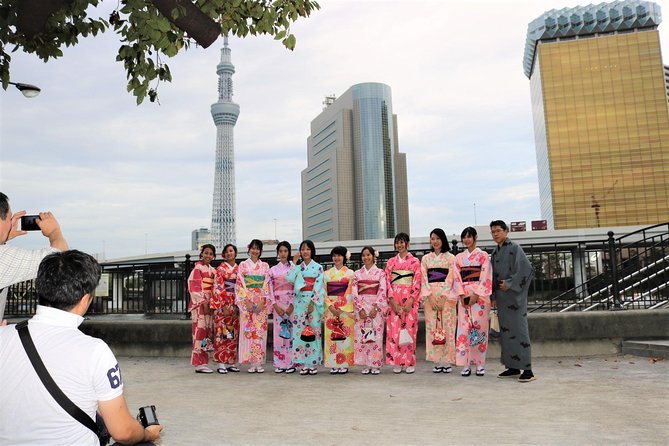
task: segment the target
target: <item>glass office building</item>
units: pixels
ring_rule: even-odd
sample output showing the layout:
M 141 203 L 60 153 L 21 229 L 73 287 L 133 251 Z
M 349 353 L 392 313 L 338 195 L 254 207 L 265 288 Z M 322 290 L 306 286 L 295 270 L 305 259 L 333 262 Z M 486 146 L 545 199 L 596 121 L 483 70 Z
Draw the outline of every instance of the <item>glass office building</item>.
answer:
M 378 83 L 361 83 L 353 86 L 338 98 L 330 97 L 326 99 L 324 111 L 311 122 L 311 134 L 308 139 L 308 166 L 302 173 L 302 198 L 303 238 L 318 241 L 373 239 L 392 238 L 399 231 L 409 232 L 406 156 L 398 151 L 397 120 L 393 114 L 390 86 Z
M 661 20 L 660 7 L 651 1 L 626 1 L 549 11 L 529 24 L 523 69 L 530 80 L 542 215 L 554 229 L 654 224 L 669 221 L 669 115 L 664 70 L 657 27 Z

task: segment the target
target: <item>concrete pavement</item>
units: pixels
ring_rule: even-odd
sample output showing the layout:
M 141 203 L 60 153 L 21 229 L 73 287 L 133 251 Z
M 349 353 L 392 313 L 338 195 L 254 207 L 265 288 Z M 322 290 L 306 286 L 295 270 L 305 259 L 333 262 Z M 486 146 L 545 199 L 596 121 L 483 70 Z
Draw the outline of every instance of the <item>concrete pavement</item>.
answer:
M 161 445 L 458 445 L 471 444 L 610 445 L 669 445 L 669 361 L 630 356 L 599 356 L 585 358 L 536 358 L 533 367 L 539 380 L 523 384 L 511 379 L 500 380 L 495 376 L 504 368 L 495 360 L 490 360 L 486 377 L 460 377 L 458 368 L 450 375 L 431 373 L 431 364 L 419 360 L 415 375 L 394 375 L 387 366 L 379 376 L 361 375 L 358 368 L 345 375 L 331 376 L 321 368 L 317 376 L 276 375 L 268 362 L 265 374 L 248 374 L 245 366 L 239 374 L 194 374 L 187 358 L 155 358 L 119 357 L 129 406 L 134 413 L 140 405 L 156 404 L 159 419 L 165 426 Z

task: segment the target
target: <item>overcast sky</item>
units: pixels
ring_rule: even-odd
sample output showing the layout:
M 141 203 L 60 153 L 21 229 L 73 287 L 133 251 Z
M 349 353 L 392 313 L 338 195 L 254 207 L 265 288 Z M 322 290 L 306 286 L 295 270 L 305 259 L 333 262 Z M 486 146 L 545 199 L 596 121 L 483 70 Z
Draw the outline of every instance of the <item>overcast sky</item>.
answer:
M 529 84 L 521 69 L 527 24 L 545 11 L 589 3 L 569 0 L 485 1 L 320 1 L 322 9 L 291 27 L 298 40 L 294 53 L 269 37 L 231 38 L 235 99 L 242 109 L 235 130 L 237 221 L 238 244 L 245 246 L 251 238 L 270 239 L 276 237 L 298 243 L 301 238 L 300 171 L 306 167 L 306 143 L 312 119 L 320 113 L 325 95 L 340 95 L 356 82 L 384 82 L 392 88 L 393 108 L 398 117 L 400 151 L 407 153 L 411 236 L 427 236 L 435 226 L 457 234 L 466 226 L 499 218 L 511 221 L 540 219 Z M 217 74 L 222 38 L 207 49 L 195 47 L 168 60 L 174 81 L 159 85 L 160 105 L 148 102 L 136 107 L 134 97 L 127 93 L 124 67 L 114 59 L 119 45 L 116 34 L 109 32 L 65 50 L 63 58 L 45 64 L 32 54 L 12 53 L 11 81 L 37 84 L 43 91 L 36 99 L 25 99 L 15 88 L 0 92 L 0 190 L 9 196 L 13 210 L 51 210 L 58 217 L 71 247 L 109 258 L 190 249 L 191 230 L 210 226 L 216 134 L 209 107 L 217 98 Z M 44 240 L 35 233 L 10 242 L 24 246 L 43 246 Z M 105 18 L 117 3 L 107 0 L 99 9 Z M 660 25 L 661 43 L 667 47 L 669 24 Z

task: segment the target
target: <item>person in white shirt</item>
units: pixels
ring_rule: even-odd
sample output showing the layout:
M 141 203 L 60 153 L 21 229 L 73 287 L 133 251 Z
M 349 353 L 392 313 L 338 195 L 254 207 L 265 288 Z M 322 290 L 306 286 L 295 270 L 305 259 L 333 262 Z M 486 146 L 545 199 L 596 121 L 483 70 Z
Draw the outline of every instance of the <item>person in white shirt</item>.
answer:
M 122 445 L 153 441 L 160 437 L 161 424 L 145 428 L 130 415 L 123 393 L 123 382 L 118 362 L 105 342 L 82 333 L 78 328 L 94 297 L 94 291 L 100 279 L 101 268 L 93 256 L 73 250 L 49 254 L 40 264 L 36 280 L 39 302 L 35 316 L 29 320 L 28 327 L 37 351 L 53 380 L 68 398 L 94 420 L 97 409 L 104 420 L 111 436 Z M 98 445 L 98 438 L 93 432 L 63 410 L 43 385 L 22 345 L 15 325 L 0 327 L 0 393 L 2 400 L 0 407 L 0 445 Z

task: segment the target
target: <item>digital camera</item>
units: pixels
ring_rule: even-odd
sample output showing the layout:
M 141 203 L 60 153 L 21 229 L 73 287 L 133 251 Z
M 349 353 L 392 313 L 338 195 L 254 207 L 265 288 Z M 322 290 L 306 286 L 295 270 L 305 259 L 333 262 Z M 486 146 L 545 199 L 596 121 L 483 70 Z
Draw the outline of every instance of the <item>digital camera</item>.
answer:
M 138 420 L 142 425 L 145 428 L 152 425 L 158 425 L 159 423 L 155 410 L 155 405 L 145 406 L 140 408 L 137 417 Z

